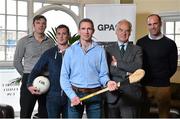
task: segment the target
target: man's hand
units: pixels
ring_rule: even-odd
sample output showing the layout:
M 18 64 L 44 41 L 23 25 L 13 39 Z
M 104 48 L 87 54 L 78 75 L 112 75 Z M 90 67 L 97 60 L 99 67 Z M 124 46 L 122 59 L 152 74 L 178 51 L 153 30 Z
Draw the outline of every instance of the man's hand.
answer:
M 114 81 L 110 81 L 112 80 L 108 81 L 107 86 L 109 90 L 109 91 L 113 91 L 118 89 L 118 86 L 116 82 Z
M 71 106 L 75 106 L 81 104 L 80 98 L 76 96 L 77 97 L 73 97 L 71 101 Z
M 40 95 L 40 93 L 38 89 L 32 86 L 29 86 L 28 89 L 31 93 L 31 94 Z
M 113 55 L 112 58 L 111 65 L 117 67 L 117 60 Z

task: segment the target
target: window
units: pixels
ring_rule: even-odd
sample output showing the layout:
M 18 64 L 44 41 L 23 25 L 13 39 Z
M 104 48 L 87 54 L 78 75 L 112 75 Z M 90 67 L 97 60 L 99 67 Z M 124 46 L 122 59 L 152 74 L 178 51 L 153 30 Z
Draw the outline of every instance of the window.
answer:
M 11 68 L 17 41 L 24 36 L 31 32 L 32 32 L 31 23 L 30 19 L 27 17 L 32 16 L 34 16 L 34 14 L 42 14 L 46 16 L 48 22 L 46 32 L 52 28 L 50 27 L 55 27 L 60 24 L 65 24 L 69 26 L 71 31 L 72 35 L 76 33 L 77 33 L 77 21 L 81 18 L 78 4 L 72 4 L 71 6 L 71 3 L 67 4 L 63 4 L 63 2 L 53 3 L 50 4 L 43 1 L 37 0 L 32 1 L 30 0 L 0 0 L 0 20 L 1 18 L 0 25 L 0 67 L 3 66 L 10 66 Z M 43 9 L 48 6 L 52 6 L 53 4 L 56 6 L 62 6 L 66 8 L 66 10 L 58 9 L 48 9 L 50 10 Z M 56 15 L 56 20 L 55 17 L 52 15 Z M 73 13 L 74 14 L 69 14 L 69 13 Z M 81 8 L 83 8 L 82 5 Z M 65 18 L 66 20 L 63 19 Z
M 175 41 L 176 44 L 178 49 L 178 61 L 180 61 L 180 17 L 179 13 L 167 13 L 169 14 L 164 14 L 161 16 L 163 21 L 163 32 L 166 36 Z
M 17 40 L 19 38 L 26 35 L 27 33 L 27 1 L 9 0 L 1 0 L 0 3 L 0 20 L 1 18 L 0 27 L 0 62 L 12 61 L 14 53 Z

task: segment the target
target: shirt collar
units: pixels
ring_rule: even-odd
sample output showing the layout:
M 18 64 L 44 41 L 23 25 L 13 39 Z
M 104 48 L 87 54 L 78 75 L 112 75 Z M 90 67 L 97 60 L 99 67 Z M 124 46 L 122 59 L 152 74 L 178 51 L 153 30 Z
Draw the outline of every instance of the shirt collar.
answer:
M 34 37 L 34 33 L 32 33 L 27 36 L 30 38 Z M 45 34 L 43 41 L 48 40 L 48 38 Z
M 125 43 L 121 42 L 118 40 L 118 46 L 121 47 L 121 45 L 124 45 L 124 49 L 126 49 L 128 44 L 128 42 Z
M 90 49 L 98 45 L 95 41 L 92 40 L 92 43 Z M 74 43 L 73 44 L 79 45 L 81 48 L 80 40 L 79 40 Z
M 162 38 L 163 36 L 162 32 L 161 34 L 156 37 L 157 38 L 152 38 L 150 35 L 149 33 L 148 36 L 151 40 L 158 40 Z

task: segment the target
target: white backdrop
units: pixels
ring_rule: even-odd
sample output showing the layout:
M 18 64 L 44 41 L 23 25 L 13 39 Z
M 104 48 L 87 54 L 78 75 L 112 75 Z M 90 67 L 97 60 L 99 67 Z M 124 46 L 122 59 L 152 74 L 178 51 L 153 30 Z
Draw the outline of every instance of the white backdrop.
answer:
M 1 94 L 0 100 L 0 104 L 6 104 L 11 105 L 14 109 L 15 111 L 19 111 L 20 109 L 19 101 L 20 91 L 20 84 L 10 84 L 10 82 L 16 78 L 20 77 L 20 76 L 15 69 L 0 69 L 0 96 Z
M 95 27 L 95 32 L 94 37 L 95 37 L 97 42 L 110 42 L 117 41 L 117 38 L 114 31 L 116 23 L 120 20 L 122 19 L 126 19 L 130 21 L 132 24 L 132 32 L 129 40 L 134 42 L 135 40 L 136 21 L 136 6 L 133 4 L 95 4 L 88 4 L 86 5 L 85 6 L 85 17 L 93 20 Z
M 20 104 L 20 89 L 21 83 L 16 84 L 16 83 L 11 84 L 10 82 L 11 82 L 15 79 L 19 77 L 20 77 L 20 76 L 16 70 L 14 69 L 0 69 L 0 104 L 6 104 L 12 106 L 15 112 L 15 116 L 18 116 L 19 118 Z M 37 102 L 34 109 L 35 111 L 32 113 L 36 113 L 37 111 Z

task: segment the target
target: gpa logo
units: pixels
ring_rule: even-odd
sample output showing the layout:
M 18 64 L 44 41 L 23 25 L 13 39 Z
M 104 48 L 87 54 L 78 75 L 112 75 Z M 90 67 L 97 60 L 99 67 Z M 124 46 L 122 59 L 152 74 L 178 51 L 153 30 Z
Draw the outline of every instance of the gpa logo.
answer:
M 99 24 L 97 27 L 98 30 L 101 31 L 114 31 L 115 29 L 114 25 L 112 24 Z

